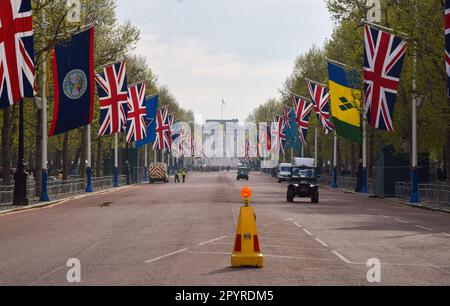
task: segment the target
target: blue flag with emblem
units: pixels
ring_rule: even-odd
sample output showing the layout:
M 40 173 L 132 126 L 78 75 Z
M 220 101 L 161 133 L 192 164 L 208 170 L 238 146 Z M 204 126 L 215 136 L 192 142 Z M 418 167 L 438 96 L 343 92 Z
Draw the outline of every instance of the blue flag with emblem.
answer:
M 136 143 L 137 148 L 140 148 L 146 145 L 150 144 L 154 142 L 156 138 L 156 119 L 158 106 L 159 96 L 155 95 L 156 96 L 148 97 L 145 102 L 147 114 L 146 112 L 147 135 L 146 138 Z
M 58 135 L 80 127 L 88 125 L 92 123 L 94 110 L 94 94 L 95 86 L 94 63 L 94 28 L 93 27 L 83 32 L 73 35 L 69 41 L 59 44 L 52 50 L 53 56 L 53 73 L 54 91 L 55 99 L 53 120 L 49 135 L 52 136 Z

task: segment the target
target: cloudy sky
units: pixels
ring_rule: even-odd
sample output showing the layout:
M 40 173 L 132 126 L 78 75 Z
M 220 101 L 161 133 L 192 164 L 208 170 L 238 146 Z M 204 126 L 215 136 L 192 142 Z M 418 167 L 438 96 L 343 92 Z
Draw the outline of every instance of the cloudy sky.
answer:
M 323 0 L 132 0 L 118 0 L 117 15 L 121 21 L 129 20 L 141 30 L 141 40 L 135 52 L 146 56 L 152 68 L 159 77 L 159 85 L 167 85 L 182 107 L 192 110 L 206 119 L 220 119 L 222 97 L 226 103 L 224 114 L 226 119 L 238 118 L 243 121 L 254 108 L 263 103 L 270 97 L 279 97 L 278 90 L 292 70 L 295 58 L 314 44 L 321 45 L 332 33 L 332 23 Z

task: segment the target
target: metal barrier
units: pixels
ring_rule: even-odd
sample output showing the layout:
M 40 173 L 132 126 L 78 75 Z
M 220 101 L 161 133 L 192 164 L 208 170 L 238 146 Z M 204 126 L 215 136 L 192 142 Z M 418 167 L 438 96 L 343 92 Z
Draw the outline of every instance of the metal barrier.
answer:
M 338 175 L 337 180 L 338 189 L 348 191 L 355 192 L 356 189 L 357 179 L 356 177 L 339 176 Z M 331 187 L 332 185 L 332 177 L 330 176 L 320 176 L 319 181 L 320 186 L 325 187 Z M 374 182 L 372 179 L 368 179 L 367 182 L 368 194 L 373 195 L 375 194 L 375 187 Z
M 85 193 L 86 183 L 84 179 L 72 179 L 67 181 L 47 182 L 47 188 L 50 201 L 51 200 L 63 199 L 68 197 Z M 113 176 L 109 177 L 105 177 L 93 178 L 92 183 L 94 192 L 113 188 Z M 0 205 L 11 205 L 13 202 L 14 190 L 14 186 L 0 186 Z M 40 186 L 36 183 L 28 183 L 28 193 L 31 205 L 39 202 L 39 198 L 35 197 L 36 189 L 40 189 Z M 119 185 L 122 186 L 126 185 L 126 176 L 119 176 Z
M 444 183 L 440 184 L 419 184 L 419 195 L 421 203 L 430 203 L 435 204 L 446 205 L 450 208 L 450 186 Z M 407 182 L 397 182 L 395 186 L 396 193 L 396 197 L 405 199 L 409 199 L 411 195 L 412 189 L 411 183 Z

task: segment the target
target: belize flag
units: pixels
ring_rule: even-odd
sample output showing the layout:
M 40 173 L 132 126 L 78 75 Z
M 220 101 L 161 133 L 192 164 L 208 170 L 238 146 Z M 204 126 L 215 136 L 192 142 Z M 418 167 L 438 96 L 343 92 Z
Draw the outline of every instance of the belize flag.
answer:
M 94 29 L 92 26 L 90 29 L 72 36 L 71 40 L 60 44 L 52 50 L 53 56 L 53 75 L 55 102 L 53 120 L 49 135 L 54 136 L 92 123 L 94 110 L 94 91 L 95 87 L 94 62 Z
M 160 96 L 156 95 L 154 96 L 148 97 L 145 102 L 146 108 L 147 113 L 146 114 L 147 134 L 146 138 L 136 143 L 137 148 L 140 148 L 146 145 L 150 144 L 154 142 L 156 138 L 156 118 L 158 106 L 158 101 L 159 97 Z

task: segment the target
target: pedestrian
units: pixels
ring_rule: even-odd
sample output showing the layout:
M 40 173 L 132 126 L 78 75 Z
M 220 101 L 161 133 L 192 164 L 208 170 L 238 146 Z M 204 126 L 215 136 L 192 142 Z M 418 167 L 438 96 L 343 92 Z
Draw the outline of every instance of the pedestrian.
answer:
M 175 183 L 180 183 L 179 170 L 177 170 L 175 174 Z
M 185 167 L 182 172 L 182 176 L 183 182 L 184 184 L 186 180 L 186 177 L 187 173 Z

